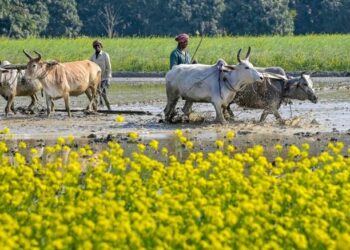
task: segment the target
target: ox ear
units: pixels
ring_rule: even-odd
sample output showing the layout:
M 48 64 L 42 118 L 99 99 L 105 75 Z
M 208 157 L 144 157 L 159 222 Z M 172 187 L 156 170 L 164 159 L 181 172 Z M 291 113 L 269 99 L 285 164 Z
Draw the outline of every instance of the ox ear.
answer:
M 49 65 L 49 66 L 53 66 L 59 64 L 59 62 L 55 60 L 51 61 L 45 63 Z
M 223 67 L 229 70 L 235 70 L 236 69 L 235 66 L 231 65 L 226 65 Z
M 309 75 L 310 76 L 315 73 L 317 72 L 315 71 L 303 71 L 301 74 L 301 76 L 305 75 Z

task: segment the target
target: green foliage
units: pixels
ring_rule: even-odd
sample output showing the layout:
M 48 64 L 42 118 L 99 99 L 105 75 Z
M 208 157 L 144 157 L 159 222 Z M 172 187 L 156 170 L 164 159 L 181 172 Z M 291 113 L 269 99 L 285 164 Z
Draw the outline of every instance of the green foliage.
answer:
M 293 15 L 288 6 L 290 0 L 265 0 L 261 1 L 251 0 L 245 1 L 234 0 L 227 2 L 227 8 L 224 15 L 223 24 L 229 34 L 241 35 L 245 35 L 249 34 L 252 35 L 273 34 L 284 35 L 293 33 Z
M 191 1 L 185 0 L 177 1 L 179 0 L 170 0 L 167 5 L 168 9 L 168 13 L 171 13 L 172 18 L 169 18 L 167 25 L 169 27 L 173 27 L 168 34 L 174 35 L 183 32 L 194 34 L 197 32 L 203 33 L 209 35 L 220 34 L 222 30 L 219 23 L 221 19 L 223 11 L 225 8 L 225 4 L 223 0 L 195 0 Z
M 251 62 L 257 66 L 280 66 L 289 71 L 320 70 L 339 71 L 347 71 L 350 64 L 350 57 L 348 52 L 350 48 L 350 35 L 311 35 L 307 36 L 281 36 L 241 37 L 217 37 L 213 38 L 205 37 L 196 55 L 199 62 L 206 64 L 214 64 L 221 57 L 231 64 L 236 64 L 236 57 L 238 49 L 243 48 L 243 55 L 249 46 L 252 46 Z M 166 72 L 169 67 L 169 57 L 172 50 L 177 46 L 172 37 L 152 38 L 133 38 L 103 39 L 104 50 L 108 52 L 111 58 L 113 71 L 143 71 L 147 72 L 158 71 Z M 39 39 L 35 38 L 15 40 L 4 38 L 0 39 L 0 60 L 8 60 L 13 63 L 26 63 L 27 59 L 22 52 L 23 48 L 29 51 L 37 50 L 42 53 L 44 60 L 56 59 L 62 62 L 89 59 L 93 51 L 90 44 L 95 38 L 85 38 L 68 39 L 64 38 L 58 39 Z M 191 37 L 188 50 L 193 53 L 201 37 Z
M 48 15 L 49 15 L 46 4 L 42 1 L 30 0 L 9 0 L 5 2 L 6 10 L 2 12 L 0 22 L 4 24 L 0 30 L 0 34 L 12 37 L 18 38 L 22 38 L 32 36 L 39 36 L 42 31 L 45 30 L 48 23 Z
M 49 18 L 49 22 L 46 30 L 43 34 L 50 36 L 65 36 L 72 37 L 78 35 L 82 25 L 77 12 L 76 5 L 75 1 L 67 0 L 52 0 L 47 2 L 47 6 L 50 14 Z
M 350 2 L 347 0 L 297 0 L 292 3 L 290 7 L 295 9 L 297 14 L 295 21 L 295 34 L 322 33 L 350 33 L 350 28 L 347 24 L 350 20 Z
M 131 0 L 127 1 L 117 0 L 30 0 L 0 0 L 0 35 L 20 38 L 32 36 L 67 37 L 74 37 L 78 35 L 115 37 L 124 36 L 167 36 L 185 32 L 192 35 L 200 33 L 207 35 L 280 35 L 322 33 L 350 33 L 349 23 L 350 19 L 350 0 L 344 0 L 232 0 Z
M 4 17 L 9 10 L 10 2 L 10 0 L 0 0 L 0 7 L 1 5 L 0 12 L 0 19 L 4 18 Z
M 105 8 L 109 9 L 113 9 L 113 13 L 119 16 L 120 13 L 124 13 L 125 16 L 124 8 L 120 9 L 125 4 L 124 1 L 115 0 L 117 1 L 109 0 L 92 0 L 87 4 L 85 0 L 76 0 L 79 17 L 80 17 L 83 24 L 81 32 L 84 34 L 91 36 L 107 36 L 106 31 L 104 28 L 104 24 L 107 22 L 103 16 L 104 10 Z M 115 32 L 117 33 L 121 31 L 121 27 L 117 24 Z

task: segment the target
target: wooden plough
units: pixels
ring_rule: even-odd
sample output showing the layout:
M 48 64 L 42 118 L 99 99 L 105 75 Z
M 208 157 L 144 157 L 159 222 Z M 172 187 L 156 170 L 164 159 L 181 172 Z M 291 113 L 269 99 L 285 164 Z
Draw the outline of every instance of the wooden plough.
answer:
M 125 110 L 97 110 L 98 113 L 109 114 L 121 114 L 138 115 L 152 115 L 152 113 L 148 111 L 143 111 Z M 72 109 L 69 111 L 74 112 L 83 112 L 94 113 L 92 112 L 87 111 L 84 109 Z M 64 109 L 55 109 L 55 112 L 66 112 L 66 110 Z

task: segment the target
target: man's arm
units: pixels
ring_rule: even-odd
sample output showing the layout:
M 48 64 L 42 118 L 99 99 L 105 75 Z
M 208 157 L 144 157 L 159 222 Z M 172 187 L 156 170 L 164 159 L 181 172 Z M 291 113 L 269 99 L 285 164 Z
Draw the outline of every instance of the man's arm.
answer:
M 110 58 L 108 53 L 106 53 L 106 73 L 109 79 L 108 79 L 109 81 L 111 77 L 112 79 L 112 72 Z
M 186 62 L 187 64 L 191 64 L 192 62 L 192 57 L 191 56 L 187 51 L 186 56 Z
M 172 54 L 171 52 L 170 59 L 170 68 L 171 70 L 173 66 L 178 64 L 178 57 L 176 53 L 174 51 Z

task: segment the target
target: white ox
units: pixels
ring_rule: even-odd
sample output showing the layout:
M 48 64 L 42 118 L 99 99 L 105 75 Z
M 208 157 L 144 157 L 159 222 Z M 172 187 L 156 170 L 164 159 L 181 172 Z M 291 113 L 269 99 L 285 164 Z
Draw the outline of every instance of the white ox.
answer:
M 30 81 L 25 79 L 25 70 L 17 69 L 17 65 L 12 65 L 7 61 L 3 61 L 0 66 L 0 95 L 4 97 L 7 102 L 5 109 L 5 116 L 7 116 L 11 108 L 13 113 L 16 113 L 14 107 L 14 100 L 15 96 L 31 96 L 31 102 L 28 108 L 31 112 L 34 105 L 35 105 L 36 97 L 36 92 L 42 89 L 41 83 L 37 80 Z
M 63 63 L 59 63 L 55 61 L 51 62 L 45 62 L 41 61 L 41 56 L 38 52 L 34 51 L 38 56 L 37 58 L 33 58 L 23 50 L 24 53 L 30 60 L 27 65 L 26 76 L 27 79 L 38 79 L 42 84 L 46 95 L 47 111 L 48 117 L 53 109 L 53 104 L 52 100 L 63 98 L 65 103 L 65 107 L 70 118 L 71 114 L 69 100 L 69 96 L 78 96 L 85 93 L 89 99 L 89 104 L 87 109 L 97 111 L 97 103 L 96 96 L 98 87 L 101 81 L 101 69 L 97 64 L 88 60 Z
M 181 64 L 173 67 L 166 75 L 166 84 L 167 104 L 164 111 L 166 121 L 171 122 L 175 112 L 175 107 L 179 98 L 182 97 L 186 102 L 184 109 L 185 114 L 189 112 L 193 102 L 198 102 L 213 103 L 216 113 L 216 122 L 225 123 L 223 112 L 235 97 L 237 91 L 241 89 L 246 85 L 256 82 L 261 82 L 263 78 L 262 74 L 257 71 L 249 61 L 250 47 L 244 60 L 240 59 L 241 48 L 237 55 L 238 65 L 227 65 L 225 61 L 221 59 L 214 65 L 192 64 Z

